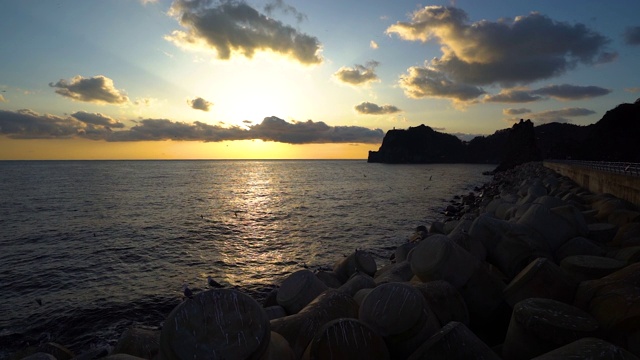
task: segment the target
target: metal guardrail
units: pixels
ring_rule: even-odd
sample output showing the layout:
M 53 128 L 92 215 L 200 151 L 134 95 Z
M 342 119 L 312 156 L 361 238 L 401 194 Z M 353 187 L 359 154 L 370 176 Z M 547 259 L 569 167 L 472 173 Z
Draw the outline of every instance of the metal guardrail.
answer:
M 574 160 L 566 160 L 553 159 L 544 161 L 551 162 L 560 163 L 584 167 L 609 172 L 627 175 L 632 176 L 636 176 L 640 177 L 640 163 L 622 162 L 612 162 L 596 161 Z

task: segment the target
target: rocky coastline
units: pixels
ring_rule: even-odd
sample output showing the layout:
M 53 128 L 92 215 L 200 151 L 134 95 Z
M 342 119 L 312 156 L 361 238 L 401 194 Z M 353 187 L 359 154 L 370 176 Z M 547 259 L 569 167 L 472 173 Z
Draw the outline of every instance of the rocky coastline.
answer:
M 640 210 L 634 205 L 606 194 L 592 194 L 534 161 L 495 174 L 492 181 L 452 200 L 445 213 L 443 221 L 420 226 L 391 254 L 389 264 L 378 264 L 363 248 L 337 260 L 331 271 L 302 269 L 289 275 L 262 304 L 235 289 L 213 288 L 196 294 L 180 303 L 167 317 L 161 330 L 131 328 L 125 331 L 115 347 L 109 351 L 101 349 L 75 355 L 61 345 L 49 342 L 13 355 L 15 359 L 237 359 L 556 359 L 569 358 L 610 359 L 640 359 Z
M 640 162 L 640 150 L 637 140 L 640 136 L 640 129 L 637 125 L 637 120 L 640 116 L 640 98 L 633 103 L 621 104 L 606 112 L 602 118 L 594 124 L 583 126 L 566 123 L 551 123 L 534 125 L 533 121 L 521 119 L 510 128 L 498 130 L 493 134 L 485 136 L 477 136 L 468 141 L 464 141 L 453 135 L 437 131 L 428 126 L 422 125 L 405 129 L 392 129 L 387 132 L 378 151 L 369 151 L 368 162 L 377 163 L 471 163 L 500 164 L 499 171 L 505 170 L 522 163 L 547 159 L 565 159 L 601 161 Z

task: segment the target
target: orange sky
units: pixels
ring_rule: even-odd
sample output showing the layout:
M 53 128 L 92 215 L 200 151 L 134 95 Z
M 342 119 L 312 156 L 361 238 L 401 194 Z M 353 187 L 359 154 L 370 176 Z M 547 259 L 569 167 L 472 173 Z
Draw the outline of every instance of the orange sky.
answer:
M 134 159 L 366 159 L 369 150 L 378 150 L 379 145 L 363 144 L 314 144 L 296 145 L 258 140 L 229 141 L 213 143 L 208 143 L 188 141 L 170 141 L 119 142 L 113 143 L 81 139 L 16 140 L 4 138 L 0 142 L 0 160 L 39 160 Z

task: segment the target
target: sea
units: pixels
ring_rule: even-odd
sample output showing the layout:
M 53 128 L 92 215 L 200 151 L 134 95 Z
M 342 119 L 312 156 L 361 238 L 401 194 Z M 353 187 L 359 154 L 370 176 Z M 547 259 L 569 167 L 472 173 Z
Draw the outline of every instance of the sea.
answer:
M 112 347 L 126 327 L 135 326 L 158 329 L 169 312 L 183 300 L 183 283 L 195 292 L 207 289 L 207 275 L 227 287 L 242 291 L 261 301 L 289 274 L 302 269 L 331 269 L 336 262 L 357 249 L 369 251 L 379 267 L 386 265 L 395 248 L 406 241 L 416 227 L 444 219 L 443 210 L 456 195 L 464 195 L 490 180 L 483 172 L 492 170 L 496 165 L 442 164 L 406 165 L 372 164 L 362 160 L 239 160 L 119 161 L 0 161 L 0 359 L 21 348 L 49 340 L 61 344 L 78 354 L 89 350 Z

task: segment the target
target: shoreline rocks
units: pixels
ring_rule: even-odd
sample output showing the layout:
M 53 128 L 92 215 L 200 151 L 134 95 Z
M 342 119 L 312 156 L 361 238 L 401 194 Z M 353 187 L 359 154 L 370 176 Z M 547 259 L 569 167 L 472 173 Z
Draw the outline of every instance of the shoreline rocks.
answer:
M 537 163 L 528 163 L 495 175 L 492 181 L 451 203 L 444 221 L 419 227 L 405 244 L 399 244 L 389 264 L 377 264 L 365 250 L 356 249 L 352 254 L 339 260 L 332 269 L 315 272 L 303 270 L 293 273 L 261 305 L 238 290 L 214 289 L 199 293 L 177 306 L 167 318 L 161 331 L 126 331 L 112 354 L 83 354 L 75 359 L 218 359 L 321 359 L 330 358 L 413 359 L 466 359 L 473 356 L 491 359 L 549 359 L 587 355 L 594 359 L 638 359 L 640 354 L 640 211 L 634 206 L 605 194 L 592 194 Z M 42 348 L 15 358 L 47 358 Z M 57 359 L 72 358 L 72 354 L 63 355 L 51 354 Z

